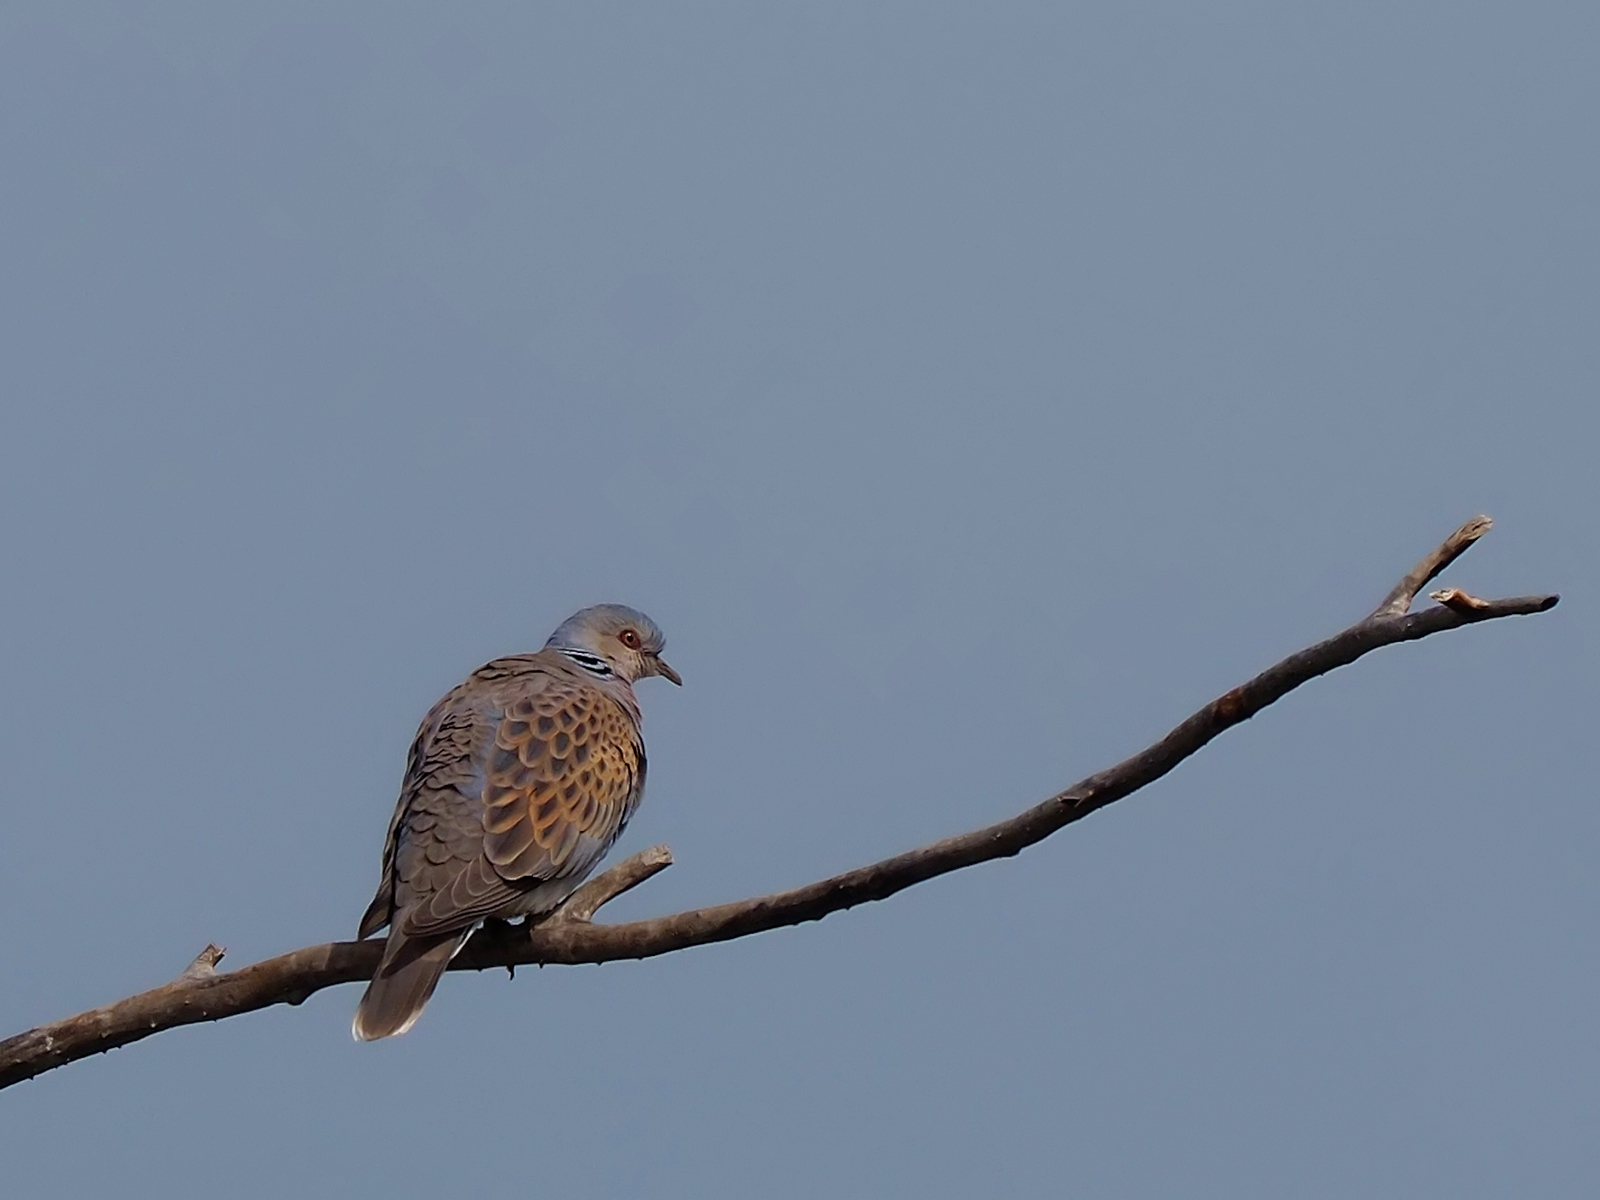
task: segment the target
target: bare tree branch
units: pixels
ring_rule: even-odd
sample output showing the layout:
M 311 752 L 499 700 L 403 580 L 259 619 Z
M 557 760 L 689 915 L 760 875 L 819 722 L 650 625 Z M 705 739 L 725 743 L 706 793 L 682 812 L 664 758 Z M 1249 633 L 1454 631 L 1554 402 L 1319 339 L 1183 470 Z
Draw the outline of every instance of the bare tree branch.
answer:
M 1440 605 L 1410 614 L 1417 593 L 1490 528 L 1487 516 L 1467 522 L 1406 575 L 1372 614 L 1342 632 L 1287 658 L 1203 707 L 1149 748 L 1062 791 L 1014 818 L 789 891 L 620 925 L 592 924 L 591 917 L 605 903 L 664 869 L 672 860 L 666 847 L 653 847 L 618 864 L 583 886 L 560 910 L 535 926 L 489 923 L 450 965 L 455 970 L 538 964 L 577 964 L 649 957 L 810 921 L 861 903 L 880 900 L 933 877 L 1013 854 L 1163 776 L 1214 738 L 1308 681 L 1384 647 L 1492 619 L 1545 612 L 1559 601 L 1555 594 L 1486 601 L 1454 588 L 1432 594 Z M 225 973 L 214 970 L 223 951 L 210 945 L 177 979 L 161 987 L 0 1041 L 0 1088 L 179 1025 L 221 1019 L 281 1003 L 299 1004 L 318 989 L 370 979 L 381 955 L 381 941 L 316 945 Z
M 562 922 L 589 923 L 600 907 L 649 879 L 673 863 L 671 850 L 666 845 L 657 845 L 635 854 L 580 887 L 543 924 L 550 925 Z

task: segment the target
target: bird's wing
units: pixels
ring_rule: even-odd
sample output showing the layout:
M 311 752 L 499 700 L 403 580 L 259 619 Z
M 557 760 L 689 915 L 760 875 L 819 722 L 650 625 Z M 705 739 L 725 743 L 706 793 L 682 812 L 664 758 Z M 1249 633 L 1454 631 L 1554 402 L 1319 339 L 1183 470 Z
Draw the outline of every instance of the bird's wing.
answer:
M 639 731 L 622 707 L 592 684 L 565 671 L 536 671 L 519 679 L 492 720 L 481 719 L 466 740 L 471 770 L 434 772 L 449 786 L 420 788 L 402 828 L 395 860 L 404 900 L 402 928 L 408 936 L 442 932 L 513 907 L 520 896 L 544 881 L 583 878 L 612 844 L 635 807 L 642 790 L 645 762 Z
M 422 765 L 435 732 L 456 696 L 455 690 L 439 701 L 429 712 L 420 725 L 409 750 L 401 790 L 387 832 L 382 854 L 380 883 L 373 899 L 361 920 L 358 930 L 358 939 L 365 939 L 391 921 L 395 899 L 395 853 L 403 821 L 424 779 Z
M 484 874 L 482 825 L 483 759 L 499 719 L 486 666 L 442 699 L 425 721 L 412 750 L 386 852 L 389 916 L 398 933 L 433 933 L 462 928 L 515 900 L 519 891 L 490 871 Z M 374 908 L 386 899 L 381 889 Z
M 615 839 L 635 807 L 643 787 L 645 758 L 639 730 L 620 704 L 584 679 L 556 676 L 546 688 L 519 696 L 504 712 L 487 759 L 483 818 L 485 854 L 500 876 L 510 880 L 544 880 L 586 874 Z

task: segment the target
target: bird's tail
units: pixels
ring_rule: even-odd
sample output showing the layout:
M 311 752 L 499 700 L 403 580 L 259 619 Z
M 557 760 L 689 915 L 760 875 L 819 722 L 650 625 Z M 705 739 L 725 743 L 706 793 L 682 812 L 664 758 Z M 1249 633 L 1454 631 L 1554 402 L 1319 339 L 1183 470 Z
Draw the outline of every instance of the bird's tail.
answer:
M 379 967 L 358 1005 L 352 1025 L 353 1036 L 359 1041 L 370 1041 L 405 1033 L 415 1024 L 451 959 L 465 941 L 470 929 L 433 937 L 407 937 L 392 929 Z

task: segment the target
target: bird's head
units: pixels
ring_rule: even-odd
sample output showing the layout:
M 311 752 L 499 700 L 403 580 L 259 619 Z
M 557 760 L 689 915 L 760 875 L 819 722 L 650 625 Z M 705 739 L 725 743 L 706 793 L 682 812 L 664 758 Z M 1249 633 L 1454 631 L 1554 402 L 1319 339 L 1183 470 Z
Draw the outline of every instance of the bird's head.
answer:
M 546 647 L 559 651 L 587 670 L 602 675 L 609 672 L 629 683 L 648 676 L 661 676 L 680 686 L 683 680 L 660 656 L 666 642 L 662 631 L 648 616 L 630 607 L 614 604 L 602 604 L 581 610 L 562 623 L 548 639 Z

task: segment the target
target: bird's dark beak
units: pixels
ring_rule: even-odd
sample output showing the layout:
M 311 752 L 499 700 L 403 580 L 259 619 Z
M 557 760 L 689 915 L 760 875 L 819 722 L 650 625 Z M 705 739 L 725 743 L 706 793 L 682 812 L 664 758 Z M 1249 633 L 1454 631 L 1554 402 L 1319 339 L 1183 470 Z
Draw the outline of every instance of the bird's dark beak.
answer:
M 664 660 L 657 656 L 652 655 L 651 659 L 654 669 L 654 673 L 669 680 L 675 685 L 682 686 L 682 680 L 678 673 Z

